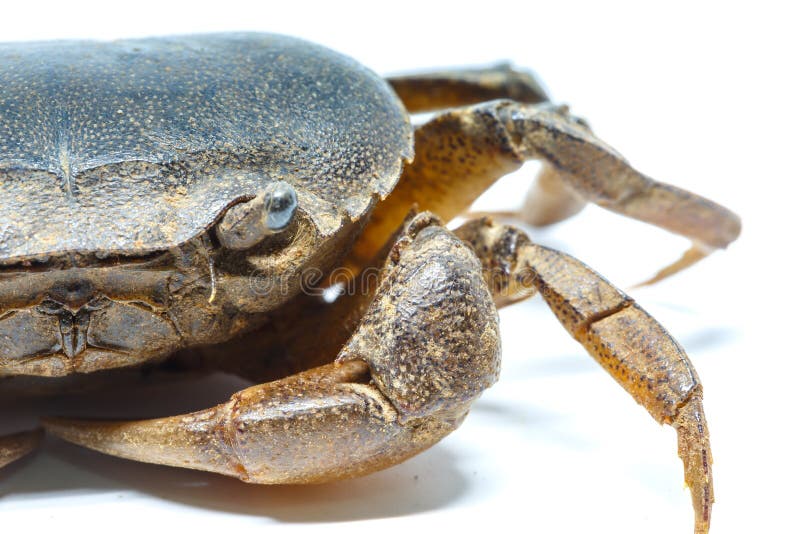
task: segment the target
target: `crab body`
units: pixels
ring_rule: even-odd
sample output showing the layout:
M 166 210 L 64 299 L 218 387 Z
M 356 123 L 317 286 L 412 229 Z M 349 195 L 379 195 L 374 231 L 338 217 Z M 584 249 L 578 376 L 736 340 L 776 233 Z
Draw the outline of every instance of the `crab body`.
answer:
M 362 475 L 399 462 L 427 448 L 458 427 L 473 401 L 498 378 L 500 355 L 497 308 L 540 293 L 566 329 L 656 421 L 674 426 L 694 504 L 696 532 L 707 532 L 713 498 L 710 447 L 699 378 L 680 345 L 633 300 L 576 259 L 531 242 L 521 230 L 479 217 L 450 232 L 442 224 L 465 212 L 484 189 L 531 158 L 543 161 L 542 173 L 520 211 L 504 215 L 538 226 L 568 218 L 589 201 L 692 239 L 690 252 L 650 281 L 663 279 L 735 240 L 741 227 L 737 215 L 707 199 L 647 177 L 594 135 L 586 122 L 552 103 L 533 77 L 505 66 L 381 78 L 354 61 L 316 45 L 288 37 L 258 34 L 222 34 L 110 42 L 67 42 L 0 45 L 0 389 L 24 376 L 92 379 L 113 368 L 159 368 L 161 360 L 236 373 L 256 383 L 217 407 L 181 416 L 133 422 L 42 419 L 45 429 L 69 441 L 124 458 L 222 473 L 255 483 L 313 483 Z M 0 467 L 35 449 L 40 430 L 0 437 Z M 319 298 L 321 289 L 342 286 L 348 289 L 331 301 Z M 412 129 L 409 113 L 438 112 Z
M 349 59 L 308 43 L 282 36 L 222 35 L 95 43 L 77 42 L 0 46 L 0 134 L 3 144 L 0 158 L 0 375 L 24 374 L 54 376 L 137 364 L 188 346 L 221 342 L 257 325 L 262 317 L 298 292 L 302 268 L 332 269 L 377 199 L 390 192 L 411 152 L 411 129 L 404 108 L 386 82 Z M 232 206 L 250 201 L 277 183 L 289 184 L 296 193 L 298 208 L 291 228 L 242 250 L 214 249 L 212 228 Z M 261 280 L 274 277 L 273 290 L 252 292 L 250 275 L 256 270 Z

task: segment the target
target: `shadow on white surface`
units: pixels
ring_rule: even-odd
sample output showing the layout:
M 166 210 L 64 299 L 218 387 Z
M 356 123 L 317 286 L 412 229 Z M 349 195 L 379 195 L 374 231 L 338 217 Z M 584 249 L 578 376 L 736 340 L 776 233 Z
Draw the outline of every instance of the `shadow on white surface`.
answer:
M 283 522 L 301 522 L 306 523 L 348 521 L 403 516 L 440 508 L 457 499 L 467 490 L 470 480 L 459 471 L 458 460 L 445 446 L 438 446 L 423 455 L 394 468 L 359 479 L 312 486 L 261 486 L 244 484 L 236 480 L 208 473 L 136 463 L 106 456 L 49 438 L 38 455 L 12 466 L 0 473 L 0 501 L 13 506 L 16 501 L 35 511 L 39 500 L 44 510 L 59 498 L 78 500 L 85 494 L 95 502 L 120 498 L 132 491 L 193 508 L 269 518 Z
M 312 486 L 268 486 L 248 485 L 237 480 L 209 473 L 137 463 L 107 456 L 48 437 L 37 454 L 0 471 L 0 508 L 23 506 L 30 509 L 48 510 L 60 500 L 72 502 L 83 497 L 90 498 L 93 502 L 130 497 L 132 493 L 199 509 L 262 517 L 288 522 L 332 522 L 403 516 L 440 508 L 457 499 L 469 490 L 469 479 L 459 470 L 459 458 L 444 445 L 437 446 L 422 455 L 394 468 L 359 479 Z M 229 375 L 217 374 L 194 380 L 176 380 L 168 376 L 155 381 L 145 380 L 105 391 L 90 392 L 53 399 L 9 399 L 6 394 L 0 404 L 1 433 L 33 426 L 41 414 L 101 417 L 139 417 L 183 413 L 222 402 L 247 383 Z

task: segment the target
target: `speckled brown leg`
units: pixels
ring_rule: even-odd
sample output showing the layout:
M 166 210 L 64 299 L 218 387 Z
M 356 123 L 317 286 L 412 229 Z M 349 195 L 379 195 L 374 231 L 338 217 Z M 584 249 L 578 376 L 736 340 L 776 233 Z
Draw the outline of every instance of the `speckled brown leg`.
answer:
M 460 107 L 498 99 L 509 99 L 516 102 L 535 104 L 550 101 L 549 97 L 533 75 L 523 71 L 516 71 L 506 64 L 500 64 L 493 67 L 432 72 L 423 74 L 389 77 L 388 79 L 408 110 L 413 113 L 435 111 L 447 108 Z M 519 219 L 534 226 L 544 226 L 563 220 L 579 212 L 587 202 L 572 189 L 553 167 L 545 163 L 521 210 L 500 214 Z
M 653 224 L 690 239 L 694 244 L 690 253 L 658 275 L 659 279 L 696 262 L 713 250 L 725 247 L 739 236 L 740 222 L 738 216 L 716 203 L 684 190 L 651 179 L 635 169 L 618 153 L 595 137 L 583 121 L 572 116 L 562 107 L 523 104 L 511 101 L 494 101 L 475 106 L 448 111 L 417 128 L 415 135 L 415 160 L 406 169 L 398 185 L 388 199 L 376 208 L 371 223 L 356 244 L 354 262 L 370 256 L 402 219 L 409 206 L 416 204 L 420 209 L 434 211 L 446 221 L 464 212 L 479 195 L 500 177 L 519 168 L 528 159 L 542 159 L 568 188 L 583 199 L 624 215 Z M 569 213 L 568 206 L 561 206 L 556 211 L 560 217 Z
M 457 230 L 456 234 L 471 245 L 481 260 L 491 288 L 500 302 L 526 288 L 533 288 L 540 293 L 563 325 L 586 349 L 625 389 L 639 403 L 660 423 L 669 423 L 677 430 L 679 454 L 684 463 L 686 481 L 691 491 L 695 512 L 695 532 L 707 533 L 713 496 L 710 443 L 702 403 L 702 389 L 696 373 L 685 352 L 661 325 L 627 296 L 582 263 L 565 254 L 531 243 L 523 233 L 515 228 L 496 224 L 489 219 L 470 221 Z
M 19 459 L 35 450 L 41 441 L 42 435 L 42 430 L 36 430 L 4 436 L 0 436 L 0 468 L 1 468 Z
M 256 483 L 309 483 L 356 476 L 392 465 L 430 446 L 457 427 L 474 399 L 498 378 L 499 346 L 497 316 L 491 295 L 482 278 L 481 266 L 468 246 L 424 214 L 410 221 L 388 254 L 375 294 L 354 334 L 341 351 L 335 362 L 277 381 L 251 387 L 234 395 L 229 402 L 197 413 L 163 419 L 132 422 L 100 422 L 53 419 L 45 421 L 46 429 L 68 440 L 110 454 L 141 461 L 213 471 Z M 312 338 L 320 334 L 314 329 L 304 334 Z
M 586 206 L 587 202 L 573 187 L 569 185 L 570 181 L 563 178 L 563 173 L 544 161 L 536 179 L 526 195 L 521 208 L 501 211 L 470 211 L 466 216 L 470 218 L 493 217 L 518 220 L 535 227 L 547 226 L 564 220 L 580 212 Z
M 507 63 L 486 68 L 460 69 L 390 77 L 386 79 L 411 113 L 436 111 L 444 109 L 465 106 L 502 98 L 529 104 L 537 104 L 551 100 L 533 74 L 512 69 Z M 542 226 L 555 223 L 576 214 L 586 205 L 586 201 L 579 195 L 558 175 L 558 171 L 545 164 L 534 185 L 528 193 L 523 207 L 520 211 L 506 214 L 511 217 L 517 217 L 534 226 Z
M 569 185 L 570 180 L 565 180 L 560 172 L 548 163 L 543 163 L 543 167 L 533 185 L 527 194 L 523 206 L 515 216 L 532 226 L 539 227 L 556 223 L 566 219 L 580 212 L 588 202 Z
M 504 63 L 484 68 L 456 69 L 387 77 L 387 80 L 401 99 L 407 110 L 412 113 L 433 111 L 453 107 L 464 106 L 501 98 L 506 98 L 525 103 L 536 103 L 548 101 L 548 96 L 533 75 L 527 72 L 515 70 Z

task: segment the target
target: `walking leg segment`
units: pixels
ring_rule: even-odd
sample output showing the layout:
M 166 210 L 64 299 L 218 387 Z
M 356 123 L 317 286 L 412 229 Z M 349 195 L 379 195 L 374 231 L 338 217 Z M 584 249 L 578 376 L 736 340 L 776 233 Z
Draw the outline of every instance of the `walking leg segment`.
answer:
M 533 75 L 527 72 L 515 70 L 509 64 L 500 64 L 485 68 L 456 69 L 392 77 L 386 78 L 410 113 L 427 112 L 448 108 L 469 105 L 496 99 L 505 98 L 527 103 L 538 103 L 548 101 L 548 96 Z
M 536 288 L 565 328 L 635 400 L 645 408 L 657 422 L 671 424 L 678 433 L 678 452 L 684 463 L 685 479 L 691 491 L 695 513 L 695 532 L 704 534 L 708 530 L 713 494 L 710 442 L 702 402 L 702 388 L 694 368 L 682 348 L 661 325 L 631 299 L 581 262 L 563 253 L 531 243 L 521 231 L 483 219 L 469 222 L 457 230 L 456 234 L 471 245 L 481 260 L 497 302 L 503 302 L 509 293 L 519 292 L 522 288 Z
M 725 247 L 739 236 L 740 220 L 734 213 L 712 201 L 676 187 L 653 180 L 632 167 L 620 154 L 597 138 L 583 121 L 573 116 L 564 108 L 547 104 L 535 105 L 501 100 L 447 111 L 417 128 L 415 135 L 415 160 L 408 166 L 392 194 L 375 209 L 372 221 L 356 243 L 354 261 L 358 262 L 370 257 L 402 220 L 411 204 L 436 213 L 445 221 L 464 213 L 475 199 L 500 177 L 519 168 L 526 160 L 541 159 L 546 166 L 543 178 L 555 196 L 550 203 L 529 203 L 537 212 L 520 217 L 533 222 L 546 222 L 565 217 L 579 210 L 582 201 L 589 201 L 626 216 L 650 223 L 690 239 L 694 245 L 683 258 L 657 275 L 651 282 L 664 278 L 694 263 L 714 250 Z M 543 213 L 546 207 L 552 214 Z

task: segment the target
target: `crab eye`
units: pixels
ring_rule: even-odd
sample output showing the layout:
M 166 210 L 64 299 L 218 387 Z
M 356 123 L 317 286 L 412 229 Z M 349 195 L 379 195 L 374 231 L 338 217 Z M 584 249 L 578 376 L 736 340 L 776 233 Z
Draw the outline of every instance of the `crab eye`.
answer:
M 294 188 L 286 182 L 277 182 L 264 192 L 247 202 L 235 206 L 228 210 L 216 228 L 216 234 L 221 244 L 226 248 L 236 250 L 242 250 L 250 248 L 258 243 L 268 236 L 285 230 L 291 222 L 298 207 L 297 198 Z
M 266 226 L 273 232 L 281 231 L 287 227 L 291 221 L 297 208 L 297 197 L 293 187 L 285 182 L 278 182 L 265 196 Z

